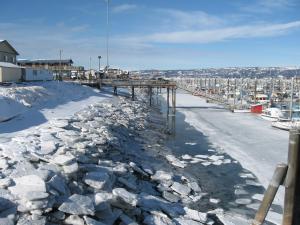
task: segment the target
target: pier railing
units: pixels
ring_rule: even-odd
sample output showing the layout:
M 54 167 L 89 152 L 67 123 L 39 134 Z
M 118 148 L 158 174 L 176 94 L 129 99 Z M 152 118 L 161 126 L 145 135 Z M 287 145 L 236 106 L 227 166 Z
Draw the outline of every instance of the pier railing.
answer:
M 300 225 L 300 160 L 300 129 L 294 129 L 290 131 L 289 139 L 288 162 L 287 164 L 282 163 L 277 166 L 275 170 L 274 174 L 266 191 L 264 197 L 256 215 L 254 221 L 253 219 L 252 225 L 260 225 L 264 223 L 265 219 L 275 197 L 278 190 L 281 185 L 285 187 L 284 207 L 282 225 Z
M 157 94 L 159 89 L 166 88 L 167 92 L 167 113 L 169 116 L 170 112 L 170 99 L 171 97 L 171 102 L 172 114 L 175 115 L 176 111 L 176 92 L 177 86 L 176 82 L 168 80 L 160 79 L 162 80 L 146 79 L 107 79 L 94 78 L 90 79 L 85 79 L 77 80 L 73 81 L 81 84 L 90 86 L 97 87 L 100 89 L 102 85 L 108 86 L 113 88 L 113 91 L 116 96 L 118 93 L 118 88 L 127 88 L 131 89 L 131 97 L 133 101 L 135 98 L 135 88 L 144 88 L 148 89 L 149 99 L 150 106 L 152 103 L 152 98 L 153 88 L 157 88 Z

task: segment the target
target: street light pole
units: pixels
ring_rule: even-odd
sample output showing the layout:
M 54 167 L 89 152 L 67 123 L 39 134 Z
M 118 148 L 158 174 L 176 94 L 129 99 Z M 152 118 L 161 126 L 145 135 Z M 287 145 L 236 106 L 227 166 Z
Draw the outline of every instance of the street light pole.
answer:
M 100 61 L 102 57 L 100 56 L 98 56 L 99 62 L 99 73 L 101 69 L 100 68 Z

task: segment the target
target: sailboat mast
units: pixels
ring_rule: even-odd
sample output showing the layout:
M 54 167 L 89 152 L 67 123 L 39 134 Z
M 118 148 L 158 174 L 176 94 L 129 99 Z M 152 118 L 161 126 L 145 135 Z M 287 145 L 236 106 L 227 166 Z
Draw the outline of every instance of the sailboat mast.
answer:
M 291 83 L 291 94 L 290 109 L 290 118 L 292 121 L 293 107 L 293 100 L 294 86 L 294 78 L 292 78 Z

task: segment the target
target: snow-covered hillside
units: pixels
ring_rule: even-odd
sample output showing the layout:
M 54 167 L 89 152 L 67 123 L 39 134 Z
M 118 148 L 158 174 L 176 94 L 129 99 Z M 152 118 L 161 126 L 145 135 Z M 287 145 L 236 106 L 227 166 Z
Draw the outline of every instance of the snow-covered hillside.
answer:
M 26 129 L 39 124 L 47 122 L 50 118 L 63 117 L 72 115 L 77 111 L 87 106 L 93 102 L 102 100 L 112 97 L 109 95 L 101 93 L 98 90 L 72 83 L 52 81 L 50 82 L 39 82 L 18 84 L 14 84 L 10 86 L 0 86 L 0 121 L 6 121 L 16 117 L 20 118 L 24 117 L 17 123 L 9 121 L 0 124 L 0 133 L 10 133 Z

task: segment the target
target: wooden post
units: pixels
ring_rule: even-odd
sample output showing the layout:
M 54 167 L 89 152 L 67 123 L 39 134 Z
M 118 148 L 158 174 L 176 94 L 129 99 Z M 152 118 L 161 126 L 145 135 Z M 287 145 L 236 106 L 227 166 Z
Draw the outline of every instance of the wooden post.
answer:
M 255 77 L 254 90 L 254 104 L 258 103 L 257 102 L 257 98 L 256 100 L 257 96 L 257 80 Z
M 150 97 L 149 101 L 151 107 L 152 104 L 152 87 L 149 86 L 149 99 Z
M 241 79 L 240 92 L 240 103 L 242 107 L 243 101 L 243 78 Z
M 264 195 L 264 197 L 259 208 L 258 212 L 257 212 L 254 220 L 251 225 L 262 225 L 264 222 L 268 212 L 274 199 L 279 187 L 283 182 L 287 172 L 287 168 L 288 168 L 286 164 L 279 164 L 276 168 L 271 181 Z
M 214 78 L 214 93 L 215 95 L 217 91 L 216 90 L 217 80 L 218 79 Z
M 134 100 L 134 86 L 132 86 L 132 100 Z
M 229 102 L 229 77 L 227 80 L 227 102 Z
M 169 86 L 167 89 L 167 115 L 169 115 Z
M 300 181 L 299 177 L 300 173 L 300 169 L 299 165 L 300 161 L 300 156 L 299 152 L 300 144 L 300 135 L 299 130 L 295 129 L 290 130 L 289 142 L 288 165 L 288 169 L 286 178 L 285 183 L 285 193 L 284 204 L 283 221 L 282 225 L 296 225 L 300 224 Z
M 234 84 L 234 107 L 235 109 L 236 99 L 236 90 L 237 82 L 236 84 L 236 79 L 235 77 Z
M 173 113 L 175 116 L 176 110 L 176 89 L 174 88 L 172 88 L 172 101 Z

